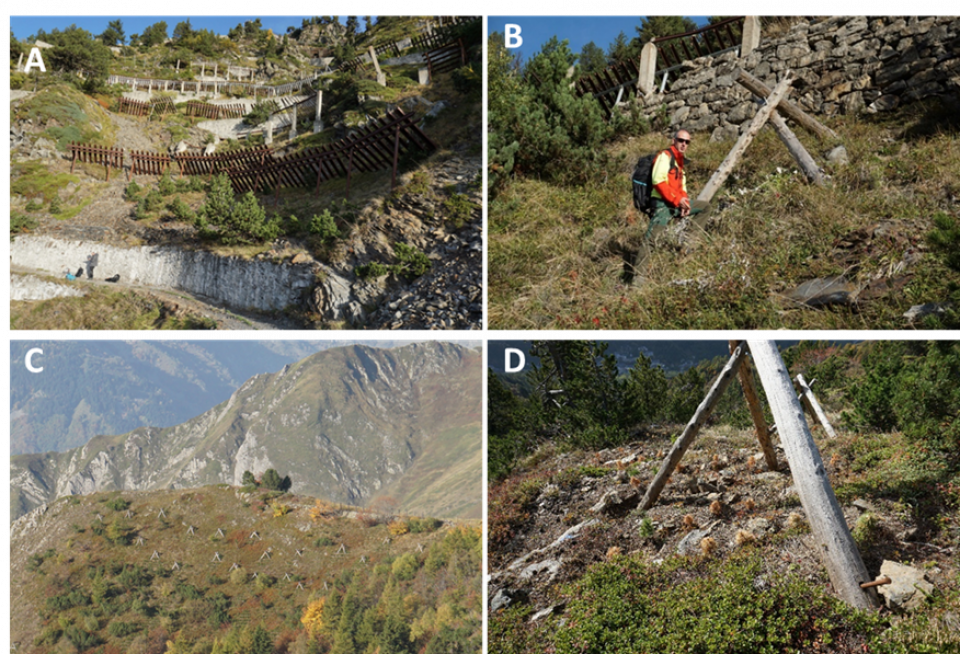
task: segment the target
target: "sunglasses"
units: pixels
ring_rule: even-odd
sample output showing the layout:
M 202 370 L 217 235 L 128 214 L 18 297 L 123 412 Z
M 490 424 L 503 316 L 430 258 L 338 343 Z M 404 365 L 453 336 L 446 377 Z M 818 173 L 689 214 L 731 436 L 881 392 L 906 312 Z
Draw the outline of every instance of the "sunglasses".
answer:
M 691 139 L 676 138 L 675 140 L 681 143 L 689 144 L 691 141 Z

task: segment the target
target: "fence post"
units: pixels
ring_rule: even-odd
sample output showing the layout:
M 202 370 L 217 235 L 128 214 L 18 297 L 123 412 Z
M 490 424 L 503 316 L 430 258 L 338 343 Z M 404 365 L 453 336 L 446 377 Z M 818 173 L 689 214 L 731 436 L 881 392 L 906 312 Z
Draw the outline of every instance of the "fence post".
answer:
M 862 609 L 876 609 L 879 604 L 875 589 L 861 589 L 860 583 L 870 581 L 870 576 L 863 562 L 827 476 L 820 453 L 812 437 L 786 367 L 773 341 L 749 340 L 749 345 L 774 418 L 799 497 L 814 536 L 819 544 L 819 550 L 831 581 L 841 599 L 852 606 Z
M 657 58 L 657 47 L 653 42 L 649 42 L 642 47 L 639 73 L 637 83 L 637 88 L 645 95 L 651 93 L 655 87 L 655 78 Z
M 746 352 L 745 344 L 740 344 L 735 349 L 727 363 L 713 383 L 710 389 L 681 434 L 674 443 L 663 462 L 657 474 L 646 491 L 639 505 L 640 510 L 649 509 L 655 503 L 675 468 L 694 441 L 701 428 L 706 422 L 723 393 L 729 385 L 741 364 Z
M 740 57 L 746 57 L 759 46 L 761 34 L 761 27 L 759 17 L 755 16 L 746 16 L 744 20 L 742 32 L 742 41 L 740 53 Z
M 323 127 L 321 117 L 323 90 L 318 90 L 317 94 L 316 107 L 316 112 L 313 130 L 314 133 L 318 133 L 322 131 Z

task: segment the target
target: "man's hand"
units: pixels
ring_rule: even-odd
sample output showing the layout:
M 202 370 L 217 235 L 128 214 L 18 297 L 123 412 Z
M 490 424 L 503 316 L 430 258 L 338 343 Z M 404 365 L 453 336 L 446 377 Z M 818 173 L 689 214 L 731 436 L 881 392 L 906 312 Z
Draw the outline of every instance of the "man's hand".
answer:
M 687 217 L 690 213 L 690 203 L 688 197 L 684 197 L 680 202 L 679 206 L 680 210 L 680 217 Z

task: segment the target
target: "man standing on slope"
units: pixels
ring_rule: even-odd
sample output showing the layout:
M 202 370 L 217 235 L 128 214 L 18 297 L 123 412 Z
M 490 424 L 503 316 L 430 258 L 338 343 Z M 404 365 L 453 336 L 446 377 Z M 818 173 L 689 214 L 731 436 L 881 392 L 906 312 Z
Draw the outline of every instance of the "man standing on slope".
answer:
M 654 161 L 651 178 L 653 188 L 650 194 L 651 198 L 650 222 L 642 244 L 633 261 L 626 261 L 623 279 L 628 283 L 633 283 L 635 273 L 642 269 L 656 239 L 666 228 L 672 218 L 682 218 L 699 214 L 706 210 L 708 203 L 696 201 L 691 204 L 686 188 L 685 169 L 685 154 L 691 141 L 691 135 L 686 130 L 680 129 L 674 135 L 671 147 L 660 152 Z

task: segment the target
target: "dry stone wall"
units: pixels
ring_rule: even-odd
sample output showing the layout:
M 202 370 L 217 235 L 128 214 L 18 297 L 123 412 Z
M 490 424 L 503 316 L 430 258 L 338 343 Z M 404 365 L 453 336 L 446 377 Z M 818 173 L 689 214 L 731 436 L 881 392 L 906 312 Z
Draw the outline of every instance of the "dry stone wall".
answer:
M 960 17 L 878 17 L 847 16 L 831 18 L 818 23 L 798 23 L 783 38 L 762 39 L 758 48 L 742 59 L 734 52 L 685 62 L 679 77 L 666 94 L 652 94 L 641 100 L 647 117 L 653 117 L 665 105 L 671 125 L 701 132 L 710 130 L 712 140 L 735 138 L 757 111 L 756 99 L 735 81 L 735 71 L 741 68 L 759 78 L 772 88 L 789 68 L 797 77 L 789 97 L 806 111 L 819 115 L 849 114 L 892 110 L 901 104 L 933 96 L 943 96 L 954 102 L 960 95 Z

